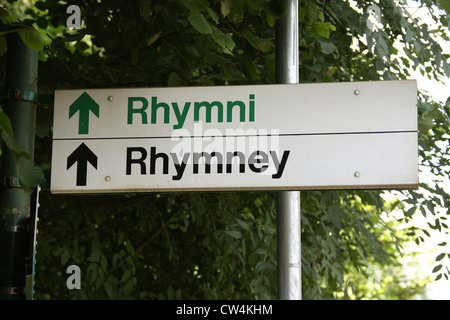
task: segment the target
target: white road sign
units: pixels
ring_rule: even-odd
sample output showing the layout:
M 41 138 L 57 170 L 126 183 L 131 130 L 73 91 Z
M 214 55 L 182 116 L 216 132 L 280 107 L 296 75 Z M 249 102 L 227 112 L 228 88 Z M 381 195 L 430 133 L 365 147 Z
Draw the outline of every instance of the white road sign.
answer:
M 243 86 L 65 90 L 55 91 L 55 107 L 51 190 L 55 193 L 85 193 L 220 190 L 270 190 L 408 188 L 416 188 L 418 183 L 417 106 L 417 86 L 415 81 L 391 81 Z

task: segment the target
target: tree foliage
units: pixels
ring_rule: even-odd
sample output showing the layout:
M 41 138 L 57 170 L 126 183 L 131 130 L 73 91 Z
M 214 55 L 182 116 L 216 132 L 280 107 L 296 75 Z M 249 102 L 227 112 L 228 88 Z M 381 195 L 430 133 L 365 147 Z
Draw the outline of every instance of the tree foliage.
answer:
M 36 298 L 50 299 L 259 299 L 276 298 L 276 217 L 275 198 L 272 192 L 141 194 L 72 196 L 54 195 L 45 190 L 41 196 L 36 279 Z M 26 42 L 39 51 L 39 101 L 37 126 L 36 161 L 44 171 L 46 180 L 50 179 L 51 136 L 53 105 L 43 99 L 56 89 L 91 88 L 264 84 L 275 82 L 275 22 L 284 12 L 283 1 L 254 0 L 108 1 L 71 1 L 81 8 L 82 27 L 71 30 L 67 28 L 67 3 L 56 0 L 38 0 L 32 3 L 8 1 L 1 9 L 0 53 L 4 63 L 6 34 L 14 28 L 33 30 Z M 422 0 L 417 5 L 428 7 L 439 27 L 433 30 L 409 13 L 407 1 L 329 1 L 299 0 L 300 47 L 300 82 L 324 82 L 403 79 L 410 78 L 409 70 L 416 69 L 434 79 L 450 76 L 449 56 L 443 52 L 439 41 L 448 39 L 449 16 L 437 8 L 437 1 Z M 405 238 L 380 218 L 380 213 L 394 211 L 395 207 L 386 207 L 382 191 L 302 191 L 302 264 L 303 298 L 310 299 L 350 298 L 340 294 L 352 288 L 354 293 L 367 284 L 371 267 L 394 263 Z M 421 93 L 418 114 L 421 131 L 419 135 L 421 164 L 440 177 L 448 176 L 448 107 Z M 407 221 L 418 210 L 433 220 L 432 228 L 448 231 L 445 216 L 435 216 L 436 206 L 448 207 L 449 195 L 437 181 L 431 185 L 422 183 L 418 191 L 404 192 L 406 201 L 396 203 Z M 82 271 L 82 290 L 67 290 L 65 269 L 72 264 L 79 265 Z M 10 147 L 8 121 L 1 112 L 0 121 L 3 143 Z M 415 229 L 412 234 L 422 242 L 424 230 Z M 447 278 L 450 270 L 440 267 L 436 272 Z M 438 257 L 440 263 L 449 258 L 445 254 Z M 365 279 L 354 277 L 355 273 L 365 274 Z

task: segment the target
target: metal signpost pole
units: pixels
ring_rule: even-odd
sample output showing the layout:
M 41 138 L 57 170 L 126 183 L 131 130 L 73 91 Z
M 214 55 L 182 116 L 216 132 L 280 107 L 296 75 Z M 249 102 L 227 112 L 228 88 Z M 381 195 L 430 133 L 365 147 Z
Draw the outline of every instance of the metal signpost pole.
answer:
M 278 298 L 281 300 L 301 300 L 301 256 L 300 191 L 284 191 L 278 193 L 277 200 L 278 215 L 277 220 L 277 229 L 278 241 L 277 245 L 278 257 Z M 276 79 L 277 83 L 299 83 L 298 42 L 298 0 L 286 0 L 286 12 L 284 16 L 277 21 L 276 38 Z
M 2 184 L 0 195 L 1 211 L 0 209 L 0 300 L 18 300 L 25 299 L 26 260 L 29 253 L 29 243 L 30 195 L 20 185 L 16 168 L 17 162 L 9 150 L 5 146 L 2 150 L 1 172 Z M 37 52 L 25 45 L 18 34 L 14 33 L 8 36 L 7 69 L 6 77 L 7 93 L 7 102 L 5 108 L 5 112 L 10 118 L 15 139 L 24 146 L 25 150 L 30 154 L 32 160 L 34 153 L 34 144 L 36 113 L 37 87 L 38 56 Z

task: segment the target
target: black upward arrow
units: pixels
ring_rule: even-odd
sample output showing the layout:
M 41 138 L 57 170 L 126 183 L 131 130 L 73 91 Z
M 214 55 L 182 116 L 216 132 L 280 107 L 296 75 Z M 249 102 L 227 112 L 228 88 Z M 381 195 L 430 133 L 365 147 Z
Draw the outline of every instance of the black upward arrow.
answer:
M 76 186 L 86 186 L 87 178 L 87 165 L 88 161 L 96 170 L 97 168 L 97 156 L 83 143 L 72 153 L 71 153 L 67 159 L 67 170 L 73 166 L 78 161 L 77 169 L 77 173 Z

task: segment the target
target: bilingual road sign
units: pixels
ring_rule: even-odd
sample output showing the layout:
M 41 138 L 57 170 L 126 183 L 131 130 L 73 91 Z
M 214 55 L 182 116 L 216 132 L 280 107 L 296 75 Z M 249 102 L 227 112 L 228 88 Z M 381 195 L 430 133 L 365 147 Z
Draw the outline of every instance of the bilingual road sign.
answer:
M 55 193 L 87 193 L 246 190 L 386 189 L 418 188 L 417 85 L 415 80 L 389 81 L 241 86 L 65 90 L 55 91 L 54 125 L 51 190 Z

